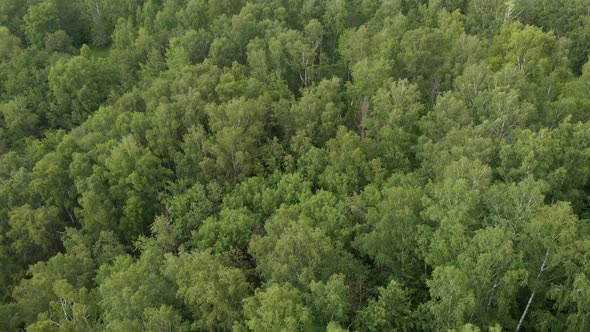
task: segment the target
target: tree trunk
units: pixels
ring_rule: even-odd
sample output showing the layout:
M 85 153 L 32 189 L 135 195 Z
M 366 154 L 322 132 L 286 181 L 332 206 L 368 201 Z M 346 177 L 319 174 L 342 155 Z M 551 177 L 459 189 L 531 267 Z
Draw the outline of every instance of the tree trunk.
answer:
M 533 292 L 529 298 L 528 302 L 522 315 L 517 326 L 515 331 L 518 332 L 521 328 L 523 322 L 527 314 L 531 304 L 534 298 L 535 294 L 535 292 Z
M 370 101 L 369 97 L 366 96 L 362 97 L 362 98 L 360 102 L 359 123 L 361 131 L 361 139 L 365 140 L 366 136 L 366 132 L 365 123 L 364 123 L 369 114 Z

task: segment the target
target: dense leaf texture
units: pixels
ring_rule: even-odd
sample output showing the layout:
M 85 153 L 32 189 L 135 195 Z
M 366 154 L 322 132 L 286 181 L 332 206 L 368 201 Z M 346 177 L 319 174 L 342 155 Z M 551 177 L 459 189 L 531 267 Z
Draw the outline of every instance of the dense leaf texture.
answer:
M 503 331 L 589 331 L 590 327 L 590 29 L 589 0 L 304 0 L 0 0 L 0 331 Z

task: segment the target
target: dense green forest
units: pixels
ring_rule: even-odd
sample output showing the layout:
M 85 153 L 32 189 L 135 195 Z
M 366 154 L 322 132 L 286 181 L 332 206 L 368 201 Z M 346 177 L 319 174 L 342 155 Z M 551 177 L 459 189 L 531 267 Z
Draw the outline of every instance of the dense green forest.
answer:
M 0 0 L 0 331 L 465 331 L 590 331 L 590 0 Z

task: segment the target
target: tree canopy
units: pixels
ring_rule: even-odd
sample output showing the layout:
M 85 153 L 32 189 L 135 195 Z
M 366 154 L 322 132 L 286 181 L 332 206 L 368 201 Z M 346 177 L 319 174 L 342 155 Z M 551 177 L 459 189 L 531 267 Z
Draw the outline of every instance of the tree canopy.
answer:
M 0 5 L 0 331 L 590 331 L 590 315 L 590 0 L 215 0 L 1 0 Z

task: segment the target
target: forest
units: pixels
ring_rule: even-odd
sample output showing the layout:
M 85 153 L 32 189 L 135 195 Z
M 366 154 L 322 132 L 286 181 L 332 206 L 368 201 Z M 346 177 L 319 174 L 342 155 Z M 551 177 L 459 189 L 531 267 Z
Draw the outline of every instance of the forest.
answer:
M 535 331 L 590 331 L 590 13 L 590 0 L 0 0 L 0 331 L 447 331 L 466 332 Z

